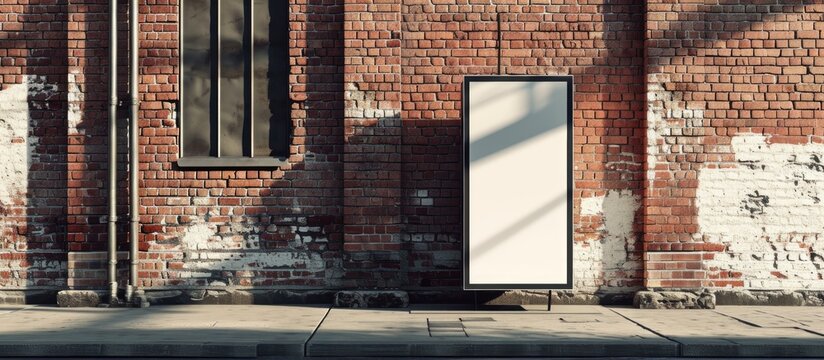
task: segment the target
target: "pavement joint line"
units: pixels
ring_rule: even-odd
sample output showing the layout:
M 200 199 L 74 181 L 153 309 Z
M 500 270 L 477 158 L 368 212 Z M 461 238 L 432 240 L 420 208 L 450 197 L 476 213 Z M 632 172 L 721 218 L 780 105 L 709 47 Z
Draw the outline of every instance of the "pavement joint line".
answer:
M 678 357 L 681 358 L 685 357 L 683 353 L 683 348 L 684 344 L 676 340 L 654 330 L 620 313 L 609 307 L 604 307 L 607 309 L 627 320 L 648 331 L 654 334 L 670 341 L 678 345 Z
M 492 315 L 500 314 L 537 315 L 544 315 L 548 314 L 557 315 L 598 315 L 603 314 L 598 312 L 558 312 L 542 310 L 506 311 L 472 311 L 474 310 L 458 311 L 449 310 L 447 311 L 425 310 L 409 310 L 410 314 L 462 314 L 472 313 L 473 315 L 477 314 Z
M 820 332 L 810 329 L 802 327 L 795 327 L 795 329 L 797 329 L 808 332 L 809 333 L 820 336 L 824 336 L 824 333 Z
M 10 310 L 8 312 L 0 313 L 0 316 L 7 315 L 15 314 L 16 313 L 34 308 L 38 306 L 39 305 L 27 305 L 29 306 L 25 306 L 18 309 Z
M 332 310 L 333 306 L 330 306 L 327 310 L 323 317 L 319 320 L 317 324 L 313 330 L 311 335 L 308 337 L 304 343 L 303 348 L 303 357 L 305 358 L 309 357 L 308 352 L 308 347 L 311 341 Z
M 713 310 L 714 313 L 718 314 L 731 319 L 736 320 L 747 325 L 760 328 L 765 328 L 761 326 L 751 322 L 738 318 L 734 316 L 719 312 L 717 310 Z
M 774 316 L 782 318 L 793 322 L 807 326 L 809 326 L 808 325 L 801 321 L 785 316 L 780 314 L 768 312 L 763 310 L 756 310 L 761 313 Z

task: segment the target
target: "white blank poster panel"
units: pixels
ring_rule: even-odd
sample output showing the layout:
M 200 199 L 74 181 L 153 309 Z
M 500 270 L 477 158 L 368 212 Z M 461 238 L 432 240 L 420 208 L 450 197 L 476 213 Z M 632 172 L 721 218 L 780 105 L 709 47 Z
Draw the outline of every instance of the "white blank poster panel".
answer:
M 515 79 L 503 81 L 472 81 L 468 82 L 469 108 L 468 138 L 469 205 L 468 222 L 468 254 L 465 279 L 465 288 L 547 288 L 570 288 L 569 275 L 568 202 L 568 171 L 569 147 L 568 140 L 569 98 L 568 81 L 521 81 Z

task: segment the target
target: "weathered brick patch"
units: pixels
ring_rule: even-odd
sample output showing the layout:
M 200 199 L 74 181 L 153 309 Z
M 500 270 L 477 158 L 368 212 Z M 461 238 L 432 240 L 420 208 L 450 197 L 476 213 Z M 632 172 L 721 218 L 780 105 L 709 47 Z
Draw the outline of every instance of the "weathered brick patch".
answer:
M 156 241 L 151 242 L 142 265 L 147 282 L 156 287 L 181 286 L 211 287 L 209 288 L 268 286 L 280 284 L 313 287 L 317 278 L 328 280 L 331 286 L 340 275 L 340 261 L 334 258 L 324 258 L 324 251 L 329 247 L 329 224 L 324 224 L 322 219 L 302 217 L 285 217 L 221 215 L 218 207 L 201 216 L 191 216 L 185 226 L 173 225 L 156 227 Z M 200 205 L 218 202 L 213 198 L 197 198 L 192 200 Z
M 581 200 L 580 213 L 582 221 L 587 223 L 598 224 L 596 236 L 589 237 L 586 242 L 578 241 L 574 242 L 573 271 L 576 291 L 588 293 L 631 293 L 640 287 L 639 277 L 642 271 L 640 240 L 635 224 L 637 212 L 640 206 L 640 197 L 627 190 L 622 191 L 610 191 L 603 196 L 585 198 Z
M 816 139 L 809 141 L 786 143 L 780 138 L 756 134 L 737 134 L 731 141 L 729 152 L 734 153 L 736 165 L 704 168 L 700 174 L 697 194 L 698 222 L 702 241 L 721 245 L 722 251 L 705 260 L 703 266 L 712 287 L 712 279 L 735 280 L 743 288 L 768 290 L 789 289 L 824 290 L 824 223 L 814 220 L 824 218 L 824 203 L 820 200 L 824 195 L 824 144 Z

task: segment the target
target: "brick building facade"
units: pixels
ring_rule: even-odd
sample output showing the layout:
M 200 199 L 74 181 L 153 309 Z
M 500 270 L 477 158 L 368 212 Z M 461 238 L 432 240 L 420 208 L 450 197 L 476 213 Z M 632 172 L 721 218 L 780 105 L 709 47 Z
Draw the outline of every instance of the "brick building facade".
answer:
M 574 75 L 574 291 L 566 294 L 580 301 L 610 301 L 642 289 L 791 290 L 794 298 L 816 297 L 800 290 L 824 290 L 824 202 L 824 108 L 824 4 L 810 0 L 646 0 L 289 0 L 291 135 L 286 163 L 268 168 L 179 168 L 179 0 L 140 0 L 140 281 L 145 290 L 291 291 L 307 293 L 359 288 L 404 289 L 419 300 L 461 292 L 461 88 L 463 75 Z M 107 96 L 108 3 L 104 1 L 0 0 L 0 291 L 26 291 L 105 288 Z M 127 220 L 127 149 L 121 144 L 119 215 Z M 127 33 L 122 30 L 121 55 L 127 57 Z M 125 241 L 129 224 L 122 222 L 118 238 Z M 126 76 L 120 76 L 123 99 L 127 90 Z

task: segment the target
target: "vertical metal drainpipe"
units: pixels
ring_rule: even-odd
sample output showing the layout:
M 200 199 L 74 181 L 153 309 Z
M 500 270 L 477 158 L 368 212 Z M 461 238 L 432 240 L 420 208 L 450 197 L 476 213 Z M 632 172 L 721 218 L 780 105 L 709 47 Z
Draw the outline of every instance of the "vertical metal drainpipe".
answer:
M 118 101 L 117 90 L 117 1 L 110 1 L 110 67 L 109 90 L 110 99 L 109 106 L 109 152 L 108 185 L 108 256 L 108 279 L 109 285 L 110 303 L 117 303 L 117 283 L 116 272 L 117 258 L 116 223 L 117 219 L 116 210 L 116 185 L 117 178 L 116 174 L 117 158 L 117 105 Z
M 139 47 L 138 0 L 130 0 L 130 91 L 131 101 L 129 146 L 130 150 L 129 157 L 130 211 L 130 274 L 129 283 L 126 290 L 126 300 L 131 301 L 134 294 L 138 287 L 138 244 L 139 210 L 138 180 L 139 176 L 139 158 L 138 143 L 139 129 L 138 123 L 139 101 L 138 79 L 139 73 L 138 63 Z

